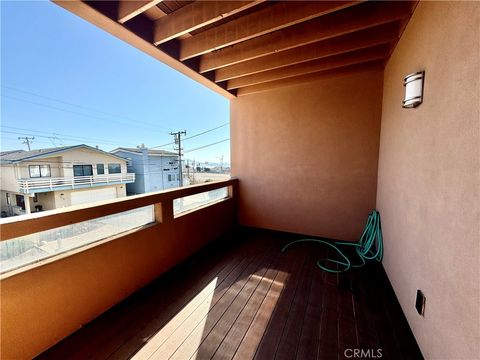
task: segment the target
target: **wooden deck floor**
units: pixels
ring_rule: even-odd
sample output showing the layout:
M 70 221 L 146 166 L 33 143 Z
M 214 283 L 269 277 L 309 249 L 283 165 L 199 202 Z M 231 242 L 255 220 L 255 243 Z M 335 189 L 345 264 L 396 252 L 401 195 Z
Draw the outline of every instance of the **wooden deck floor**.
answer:
M 216 242 L 130 297 L 40 356 L 40 359 L 295 359 L 338 359 L 353 358 L 355 348 L 386 359 L 420 359 L 421 354 L 381 266 L 376 264 L 338 276 L 324 273 L 315 266 L 316 259 L 325 255 L 320 245 L 301 245 L 283 253 L 279 252 L 283 244 L 292 239 L 292 235 L 264 231 L 241 229 L 233 235 Z

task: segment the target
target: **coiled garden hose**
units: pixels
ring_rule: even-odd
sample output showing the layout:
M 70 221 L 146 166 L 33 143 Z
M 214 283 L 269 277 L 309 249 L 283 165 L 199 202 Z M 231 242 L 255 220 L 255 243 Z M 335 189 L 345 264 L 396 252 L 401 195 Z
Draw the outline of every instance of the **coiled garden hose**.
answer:
M 351 268 L 356 268 L 364 266 L 368 260 L 374 260 L 381 262 L 383 258 L 383 241 L 380 217 L 378 210 L 373 210 L 368 217 L 366 225 L 361 237 L 358 243 L 346 242 L 339 241 L 333 242 L 329 242 L 318 239 L 304 239 L 296 240 L 287 244 L 282 250 L 282 252 L 294 244 L 305 242 L 314 242 L 324 244 L 334 249 L 339 256 L 339 259 L 335 259 L 329 258 L 317 260 L 316 264 L 321 269 L 330 273 L 339 273 L 347 271 Z M 342 251 L 338 246 L 351 246 L 355 247 L 356 252 L 361 262 L 357 264 L 353 264 L 350 260 Z M 328 263 L 337 264 L 336 268 L 326 266 Z

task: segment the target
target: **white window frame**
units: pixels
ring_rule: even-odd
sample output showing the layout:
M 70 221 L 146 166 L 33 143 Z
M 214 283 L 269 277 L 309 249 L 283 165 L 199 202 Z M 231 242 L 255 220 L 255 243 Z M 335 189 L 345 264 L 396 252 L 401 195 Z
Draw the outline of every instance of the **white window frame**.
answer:
M 51 169 L 50 165 L 29 165 L 29 177 L 32 178 L 51 177 Z M 38 176 L 32 176 L 32 168 L 38 168 Z M 43 172 L 44 169 L 48 169 L 48 175 L 44 175 Z

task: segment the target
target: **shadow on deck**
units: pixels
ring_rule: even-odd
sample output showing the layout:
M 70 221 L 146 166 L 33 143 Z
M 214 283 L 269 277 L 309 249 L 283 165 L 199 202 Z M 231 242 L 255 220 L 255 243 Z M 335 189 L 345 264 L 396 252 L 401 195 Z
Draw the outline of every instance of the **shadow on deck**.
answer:
M 268 231 L 239 228 L 234 234 L 215 242 L 105 313 L 38 357 L 44 359 L 250 359 L 336 359 L 353 358 L 355 349 L 364 350 L 362 354 L 390 359 L 418 359 L 422 356 L 383 270 L 378 263 L 339 276 L 325 273 L 315 266 L 315 259 L 325 257 L 324 250 L 320 245 L 306 244 L 293 247 L 286 253 L 279 252 L 283 245 L 299 236 Z

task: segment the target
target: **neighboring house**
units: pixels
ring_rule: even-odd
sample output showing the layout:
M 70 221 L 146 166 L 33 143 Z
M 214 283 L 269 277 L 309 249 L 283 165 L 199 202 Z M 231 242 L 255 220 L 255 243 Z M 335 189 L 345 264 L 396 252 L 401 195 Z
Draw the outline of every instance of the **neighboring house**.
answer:
M 135 174 L 127 173 L 127 167 L 126 160 L 120 157 L 86 145 L 75 145 L 62 147 L 25 151 L 20 150 L 0 153 L 1 177 L 1 203 L 2 217 L 53 209 L 95 201 L 111 199 L 126 196 L 126 184 L 135 182 Z
M 128 148 L 122 147 L 112 150 L 111 153 L 126 159 L 128 163 L 128 171 L 136 173 L 135 182 L 127 184 L 127 190 L 128 194 L 138 194 L 179 187 L 179 173 L 178 154 L 176 153 L 163 150 L 154 150 L 148 149 L 142 145 L 136 148 Z

